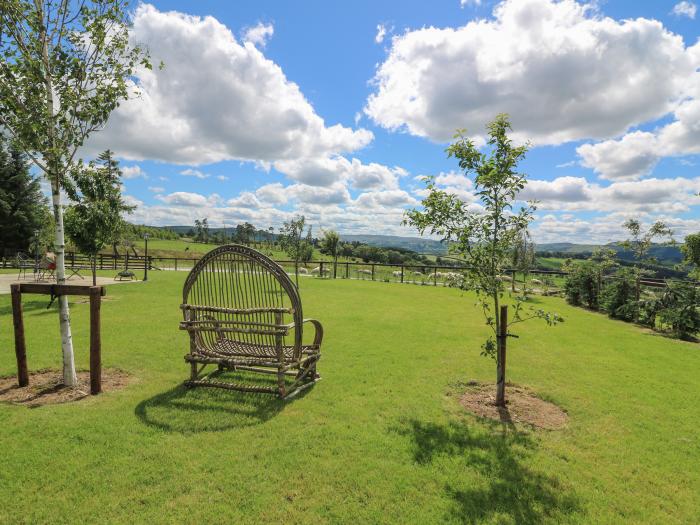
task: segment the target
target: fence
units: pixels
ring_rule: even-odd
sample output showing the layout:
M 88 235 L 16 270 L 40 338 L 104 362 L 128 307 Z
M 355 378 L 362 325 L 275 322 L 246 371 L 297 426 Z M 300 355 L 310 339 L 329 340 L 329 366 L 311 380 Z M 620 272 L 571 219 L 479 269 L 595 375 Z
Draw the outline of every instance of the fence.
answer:
M 321 278 L 331 278 L 365 280 L 439 286 L 449 285 L 465 267 L 441 265 L 411 265 L 339 261 L 336 266 L 332 261 L 316 261 L 306 265 L 300 264 L 300 275 Z M 96 263 L 97 270 L 119 271 L 124 269 L 143 270 L 148 266 L 148 270 L 190 271 L 199 258 L 186 258 L 99 254 Z M 563 286 L 567 272 L 555 270 L 531 270 L 529 274 L 530 280 L 534 279 L 537 286 L 546 289 L 557 289 Z M 79 268 L 88 270 L 92 267 L 89 256 L 66 251 L 66 266 L 70 268 Z M 518 274 L 523 275 L 515 269 L 508 269 L 503 272 L 503 280 L 509 282 L 515 291 Z M 645 278 L 639 282 L 642 286 L 655 288 L 666 287 L 666 281 L 662 279 Z M 0 258 L 0 268 L 17 268 L 17 258 Z M 294 274 L 294 261 L 282 260 L 277 262 L 289 273 Z M 687 281 L 696 285 L 700 284 L 696 281 Z

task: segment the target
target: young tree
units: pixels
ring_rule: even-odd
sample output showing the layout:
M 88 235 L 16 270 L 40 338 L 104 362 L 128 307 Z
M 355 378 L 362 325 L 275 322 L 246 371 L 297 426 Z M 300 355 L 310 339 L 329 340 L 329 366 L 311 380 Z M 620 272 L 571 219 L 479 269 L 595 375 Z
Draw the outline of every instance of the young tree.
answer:
M 656 262 L 654 258 L 649 256 L 649 252 L 654 243 L 654 239 L 659 239 L 668 238 L 667 243 L 673 242 L 672 236 L 673 234 L 672 230 L 662 221 L 657 221 L 650 226 L 648 230 L 644 231 L 641 222 L 635 219 L 629 219 L 622 226 L 629 231 L 630 238 L 622 242 L 622 246 L 632 252 L 636 262 L 634 269 L 634 276 L 636 284 L 635 289 L 636 300 L 640 301 L 641 289 L 640 282 L 643 276 L 650 272 L 642 267 L 643 264 L 652 264 Z M 634 321 L 638 320 L 636 315 Z
M 308 226 L 307 235 L 304 241 L 301 246 L 300 253 L 300 261 L 306 265 L 313 259 L 313 252 L 314 248 L 312 232 L 312 226 Z
M 0 133 L 0 248 L 0 255 L 6 250 L 29 252 L 34 241 L 41 242 L 44 231 L 52 225 L 47 200 L 42 193 L 38 179 L 34 179 L 29 173 L 29 165 L 24 154 L 12 145 L 6 146 L 4 137 Z M 36 232 L 40 233 L 37 239 Z
M 523 305 L 524 297 L 512 297 L 514 305 L 513 319 L 509 322 L 501 274 L 510 263 L 514 246 L 525 232 L 533 218 L 534 204 L 530 203 L 515 212 L 514 208 L 519 192 L 526 186 L 526 176 L 516 171 L 517 166 L 526 154 L 527 146 L 514 146 L 508 136 L 511 126 L 507 115 L 501 114 L 488 125 L 488 153 L 481 153 L 472 140 L 465 137 L 461 131 L 455 135 L 456 141 L 447 148 L 448 157 L 455 157 L 466 175 L 473 174 L 475 192 L 483 209 L 476 209 L 453 194 L 438 189 L 432 177 L 427 178 L 428 195 L 422 202 L 423 210 L 415 209 L 407 212 L 406 223 L 416 227 L 422 235 L 426 232 L 439 235 L 448 243 L 450 252 L 459 255 L 466 263 L 464 287 L 475 292 L 488 326 L 493 332 L 482 346 L 482 354 L 495 358 L 497 367 L 496 405 L 505 406 L 506 339 L 511 336 L 508 327 L 532 318 L 542 318 L 550 325 L 562 320 L 558 315 L 531 308 L 526 313 Z
M 67 209 L 65 217 L 65 228 L 68 235 L 79 250 L 90 256 L 93 282 L 96 286 L 96 266 L 97 254 L 106 246 L 118 239 L 124 228 L 123 213 L 131 213 L 135 207 L 126 205 L 121 194 L 121 172 L 112 152 L 108 150 L 100 154 L 97 161 L 75 169 L 72 173 L 72 178 L 75 183 L 75 188 L 69 187 L 68 195 L 75 204 Z
M 321 252 L 333 256 L 333 278 L 337 278 L 337 263 L 339 252 L 340 237 L 338 233 L 332 230 L 329 230 L 324 233 L 324 236 L 321 242 Z
M 61 194 L 77 152 L 91 133 L 102 128 L 119 102 L 136 93 L 133 77 L 137 66 L 151 67 L 147 54 L 141 48 L 129 46 L 127 0 L 86 0 L 79 2 L 52 0 L 3 0 L 0 4 L 0 126 L 9 132 L 16 143 L 42 171 L 51 185 L 55 230 L 56 277 L 59 285 L 65 282 L 63 211 Z M 71 386 L 78 382 L 75 372 L 68 300 L 66 295 L 59 297 L 59 314 L 62 344 L 64 384 Z
M 696 275 L 700 269 L 700 233 L 696 233 L 694 234 L 690 234 L 684 238 L 684 243 L 681 248 L 684 257 L 684 263 L 693 267 L 693 270 Z
M 295 281 L 298 289 L 298 277 L 299 263 L 302 255 L 304 242 L 302 238 L 305 225 L 305 218 L 303 215 L 295 217 L 288 222 L 285 222 L 280 230 L 279 239 L 281 248 L 286 252 L 288 256 L 294 260 L 295 274 Z
M 209 241 L 209 227 L 208 220 L 209 219 L 205 218 L 201 220 L 201 226 L 202 238 L 204 243 L 208 243 Z
M 514 270 L 519 270 L 523 276 L 523 293 L 527 294 L 527 283 L 530 272 L 536 261 L 535 244 L 531 239 L 528 231 L 526 230 L 517 238 L 512 250 L 512 263 Z M 514 271 L 512 285 L 515 286 L 515 273 Z

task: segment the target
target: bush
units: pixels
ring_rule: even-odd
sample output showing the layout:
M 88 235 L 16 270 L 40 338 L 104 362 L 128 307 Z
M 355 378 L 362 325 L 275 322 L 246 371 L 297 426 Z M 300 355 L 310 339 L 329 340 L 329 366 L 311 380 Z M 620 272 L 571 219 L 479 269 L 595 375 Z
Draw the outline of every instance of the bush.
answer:
M 682 282 L 671 282 L 668 287 L 661 300 L 662 307 L 659 312 L 658 316 L 661 323 L 670 326 L 672 332 L 675 337 L 686 340 L 693 338 L 700 330 L 700 315 L 698 312 L 698 305 L 700 302 L 700 294 L 695 286 L 691 284 Z
M 598 307 L 598 270 L 594 264 L 587 262 L 574 265 L 567 277 L 564 289 L 567 300 L 571 305 L 578 306 L 584 305 L 594 309 Z
M 639 315 L 639 304 L 636 293 L 637 287 L 634 273 L 628 269 L 623 269 L 617 273 L 615 277 L 605 286 L 601 295 L 601 306 L 603 310 L 607 312 L 610 317 L 630 322 L 636 320 Z

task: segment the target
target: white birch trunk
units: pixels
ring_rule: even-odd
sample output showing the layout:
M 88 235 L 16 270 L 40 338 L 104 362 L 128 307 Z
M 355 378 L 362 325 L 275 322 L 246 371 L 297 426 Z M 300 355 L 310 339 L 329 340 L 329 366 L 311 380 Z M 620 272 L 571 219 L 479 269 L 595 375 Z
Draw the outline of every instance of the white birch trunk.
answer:
M 65 386 L 74 386 L 78 383 L 75 369 L 73 348 L 70 321 L 70 311 L 67 296 L 63 295 L 59 297 L 59 317 L 63 363 L 63 377 Z M 56 257 L 56 279 L 58 284 L 64 284 L 66 280 L 65 275 L 65 245 L 63 223 L 63 209 L 61 205 L 61 201 L 60 190 L 57 182 L 52 181 L 52 197 L 54 216 L 56 226 L 55 235 L 54 249 Z
M 57 284 L 65 284 L 65 244 L 63 224 L 63 211 L 60 192 L 61 177 L 57 168 L 62 159 L 56 157 L 56 153 L 53 149 L 54 145 L 54 131 L 51 124 L 47 128 L 52 150 L 45 160 L 48 167 L 47 175 L 52 187 L 52 200 L 55 223 L 55 235 L 54 250 L 56 257 L 56 267 L 55 271 Z M 77 385 L 70 321 L 70 312 L 67 296 L 63 295 L 59 297 L 59 318 L 63 364 L 63 378 L 65 386 L 73 386 Z M 42 57 L 44 69 L 47 107 L 47 114 L 53 117 L 56 113 L 55 101 L 48 50 L 48 46 L 46 29 L 42 26 L 41 30 L 42 48 Z M 44 16 L 44 4 L 35 0 L 35 5 L 42 21 Z

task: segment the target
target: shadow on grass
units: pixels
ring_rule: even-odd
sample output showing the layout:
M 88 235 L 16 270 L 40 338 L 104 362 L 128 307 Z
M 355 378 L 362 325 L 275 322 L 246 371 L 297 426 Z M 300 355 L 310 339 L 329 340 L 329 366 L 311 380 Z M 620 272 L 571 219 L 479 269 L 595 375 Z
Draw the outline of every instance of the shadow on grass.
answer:
M 220 431 L 251 426 L 265 422 L 284 409 L 285 402 L 269 395 L 228 391 L 211 388 L 188 388 L 181 384 L 175 388 L 145 400 L 137 405 L 135 413 L 144 424 L 169 432 L 194 433 L 206 431 Z
M 453 421 L 444 425 L 410 419 L 399 428 L 399 433 L 410 437 L 414 446 L 414 460 L 421 465 L 428 465 L 441 456 L 463 459 L 457 468 L 471 471 L 475 475 L 467 484 L 456 479 L 445 486 L 445 491 L 453 501 L 450 519 L 463 523 L 479 523 L 483 521 L 491 521 L 524 524 L 536 524 L 547 520 L 562 521 L 566 515 L 581 512 L 577 497 L 560 485 L 556 477 L 532 469 L 525 463 L 537 445 L 530 434 L 518 431 L 511 422 L 508 414 L 501 414 L 501 423 L 484 421 L 482 425 L 469 425 L 467 421 Z
M 22 301 L 23 305 L 23 312 L 26 313 L 35 311 L 39 311 L 40 314 L 42 310 L 45 312 L 50 312 L 55 309 L 53 307 L 57 304 L 57 300 L 54 304 L 51 309 L 47 309 L 47 305 L 49 304 L 49 296 L 46 296 L 45 299 L 40 300 L 36 300 Z M 11 304 L 6 304 L 8 305 L 0 306 L 0 315 L 12 315 L 12 308 Z
M 135 414 L 146 425 L 170 432 L 191 433 L 210 431 L 221 431 L 252 426 L 263 423 L 281 412 L 288 405 L 306 396 L 313 388 L 306 389 L 290 399 L 282 400 L 270 394 L 250 393 L 207 387 L 189 388 L 181 384 L 176 387 L 139 403 L 135 409 Z M 263 382 L 254 375 L 248 375 L 248 381 L 254 384 Z M 209 376 L 213 378 L 219 377 L 226 378 L 227 374 L 221 375 L 217 371 Z

